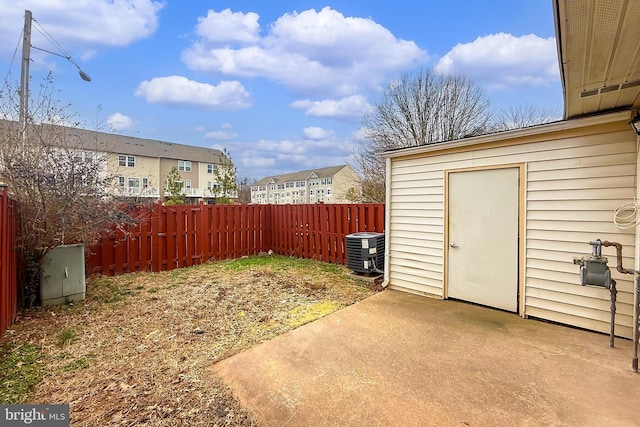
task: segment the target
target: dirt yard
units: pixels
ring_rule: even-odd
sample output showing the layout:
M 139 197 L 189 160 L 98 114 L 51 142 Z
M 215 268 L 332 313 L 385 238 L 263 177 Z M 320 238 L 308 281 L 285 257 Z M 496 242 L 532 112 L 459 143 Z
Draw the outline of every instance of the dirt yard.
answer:
M 161 273 L 139 273 L 110 278 L 94 278 L 87 282 L 87 301 L 53 308 L 41 308 L 23 313 L 2 340 L 0 382 L 0 390 L 4 403 L 70 403 L 71 425 L 96 426 L 255 425 L 254 420 L 238 403 L 227 388 L 212 372 L 211 367 L 215 362 L 358 301 L 376 292 L 375 287 L 350 278 L 345 267 L 311 261 L 269 256 L 208 263 L 200 266 Z

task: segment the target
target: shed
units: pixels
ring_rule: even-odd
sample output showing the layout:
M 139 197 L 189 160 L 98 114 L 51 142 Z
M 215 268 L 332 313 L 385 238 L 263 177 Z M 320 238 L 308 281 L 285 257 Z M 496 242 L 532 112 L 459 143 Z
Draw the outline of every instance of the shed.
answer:
M 572 258 L 590 253 L 589 241 L 599 238 L 622 243 L 625 267 L 639 269 L 639 246 L 637 228 L 620 229 L 613 222 L 615 208 L 628 203 L 633 207 L 638 194 L 638 136 L 629 125 L 640 106 L 640 3 L 632 0 L 552 0 L 565 104 L 564 120 L 554 123 L 458 140 L 385 152 L 387 197 L 385 273 L 385 284 L 392 288 L 439 298 L 454 298 L 516 313 L 524 317 L 534 317 L 602 332 L 609 332 L 610 294 L 605 288 L 580 285 L 579 271 Z M 616 334 L 632 337 L 634 276 L 619 274 L 612 268 L 618 291 Z M 615 268 L 615 249 L 604 248 L 603 253 Z

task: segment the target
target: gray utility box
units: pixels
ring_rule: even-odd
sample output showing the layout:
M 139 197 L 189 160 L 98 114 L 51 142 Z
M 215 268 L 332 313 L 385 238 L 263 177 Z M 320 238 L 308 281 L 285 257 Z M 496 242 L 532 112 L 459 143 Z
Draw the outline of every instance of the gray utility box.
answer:
M 385 237 L 383 233 L 369 232 L 360 232 L 347 235 L 346 237 L 347 267 L 357 273 L 382 273 L 384 265 Z
M 60 246 L 50 249 L 45 256 L 41 265 L 40 288 L 40 295 L 42 306 L 53 305 L 57 305 L 75 301 L 84 300 L 86 291 L 84 245 L 79 244 Z

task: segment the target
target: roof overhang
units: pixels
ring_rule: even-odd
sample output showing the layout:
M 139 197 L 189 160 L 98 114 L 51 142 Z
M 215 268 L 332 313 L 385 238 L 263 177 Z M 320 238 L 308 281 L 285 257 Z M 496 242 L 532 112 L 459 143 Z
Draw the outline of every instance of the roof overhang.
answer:
M 558 53 L 565 106 L 564 117 L 569 118 L 622 109 L 640 109 L 640 0 L 552 0 L 554 12 Z
M 380 155 L 384 158 L 397 158 L 418 155 L 436 155 L 443 151 L 450 152 L 454 151 L 459 152 L 480 149 L 489 144 L 516 145 L 529 141 L 534 142 L 551 137 L 553 133 L 574 131 L 578 129 L 615 123 L 619 123 L 632 134 L 633 132 L 627 124 L 633 115 L 633 111 L 627 110 L 610 113 L 606 113 L 566 120 L 525 128 L 484 135 L 456 140 L 419 146 L 386 151 Z

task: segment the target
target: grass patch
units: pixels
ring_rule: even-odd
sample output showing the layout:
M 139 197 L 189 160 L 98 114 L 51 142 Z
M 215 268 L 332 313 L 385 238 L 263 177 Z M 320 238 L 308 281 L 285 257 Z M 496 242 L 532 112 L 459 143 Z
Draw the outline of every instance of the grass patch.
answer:
M 224 261 L 224 268 L 228 271 L 244 271 L 253 268 L 259 267 L 263 267 L 267 265 L 276 265 L 281 266 L 285 263 L 287 258 L 278 256 L 274 256 L 255 256 L 235 259 L 230 261 Z
M 128 297 L 138 295 L 144 288 L 144 286 L 135 285 L 135 276 L 142 273 L 133 273 L 115 277 L 105 277 L 95 278 L 89 281 L 87 288 L 87 298 L 97 299 L 99 302 L 111 304 L 122 302 Z
M 77 338 L 77 334 L 78 335 L 76 330 L 72 328 L 66 328 L 58 334 L 58 345 L 61 347 L 65 347 L 69 345 L 74 342 Z
M 90 353 L 64 366 L 63 369 L 65 371 L 74 371 L 88 368 L 96 359 L 96 354 Z
M 37 384 L 41 381 L 44 376 L 44 366 L 41 362 L 42 355 L 39 347 L 31 344 L 23 345 L 4 345 L 0 350 L 0 402 L 4 404 L 18 404 L 24 402 Z
M 334 312 L 343 307 L 341 304 L 333 301 L 321 301 L 317 303 L 305 306 L 299 306 L 289 310 L 288 315 L 289 313 L 288 325 L 293 328 L 296 328 L 310 322 L 318 319 Z

